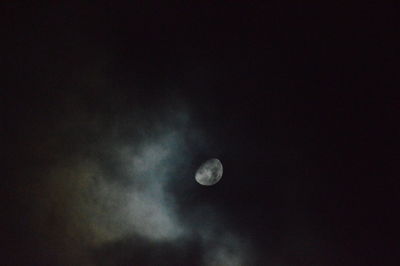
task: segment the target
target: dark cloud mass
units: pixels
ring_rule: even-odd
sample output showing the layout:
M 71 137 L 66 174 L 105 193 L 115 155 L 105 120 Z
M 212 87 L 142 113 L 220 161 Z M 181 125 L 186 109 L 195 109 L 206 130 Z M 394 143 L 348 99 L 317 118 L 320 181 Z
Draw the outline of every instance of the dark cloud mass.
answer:
M 2 157 L 5 164 L 2 174 L 2 219 L 4 254 L 0 259 L 0 265 L 165 266 L 169 265 L 206 266 L 335 266 L 396 265 L 398 220 L 395 214 L 398 206 L 398 166 L 399 103 L 395 53 L 399 45 L 394 28 L 395 8 L 368 4 L 357 6 L 334 4 L 309 7 L 276 3 L 195 3 L 139 4 L 30 4 L 7 1 L 2 6 L 2 61 L 6 67 L 2 87 L 3 126 L 2 137 Z M 201 186 L 194 179 L 199 165 L 211 158 L 218 158 L 223 164 L 223 178 L 213 186 Z
M 196 193 L 198 189 L 194 184 L 194 171 L 200 162 L 198 158 L 218 154 L 212 146 L 212 141 L 196 122 L 191 109 L 182 98 L 174 93 L 168 95 L 161 89 L 158 95 L 134 93 L 126 100 L 121 88 L 108 88 L 112 78 L 105 70 L 111 62 L 106 59 L 99 65 L 85 58 L 82 66 L 77 66 L 71 79 L 62 77 L 56 85 L 63 87 L 53 95 L 44 95 L 45 99 L 27 99 L 26 104 L 34 103 L 34 114 L 22 114 L 35 119 L 21 124 L 22 141 L 20 149 L 28 149 L 33 158 L 30 173 L 20 173 L 26 183 L 21 189 L 25 195 L 24 204 L 29 204 L 29 213 L 23 214 L 29 223 L 29 231 L 36 232 L 32 240 L 27 242 L 34 250 L 28 260 L 51 265 L 168 265 L 242 265 L 247 259 L 245 239 L 229 231 L 217 212 L 209 203 L 205 209 L 200 205 L 186 206 L 185 199 L 177 196 L 177 189 L 185 189 L 185 195 Z M 143 84 L 133 82 L 129 85 L 139 89 Z M 199 224 L 190 219 L 204 219 Z M 36 132 L 23 132 L 27 128 Z M 177 212 L 185 208 L 184 215 Z M 47 109 L 57 114 L 46 113 Z M 57 66 L 62 71 L 65 66 Z M 181 216 L 192 217 L 185 220 Z
M 36 232 L 47 234 L 39 242 L 46 251 L 43 262 L 65 265 L 121 265 L 176 265 L 182 263 L 202 265 L 242 265 L 246 258 L 245 251 L 247 246 L 240 236 L 231 233 L 219 220 L 219 215 L 211 206 L 186 208 L 184 216 L 205 220 L 195 224 L 188 220 L 182 220 L 177 210 L 185 207 L 185 200 L 175 196 L 174 187 L 186 189 L 186 194 L 196 193 L 193 170 L 199 162 L 196 158 L 201 153 L 215 154 L 208 142 L 205 133 L 196 126 L 190 111 L 180 99 L 174 96 L 163 96 L 166 101 L 161 104 L 150 99 L 141 106 L 134 104 L 122 112 L 84 110 L 89 106 L 76 103 L 67 102 L 65 108 L 74 108 L 63 115 L 58 115 L 51 128 L 40 129 L 41 139 L 32 144 L 32 153 L 44 164 L 32 173 L 34 190 L 27 191 L 31 210 L 29 226 Z M 117 100 L 108 100 L 107 104 L 121 106 Z M 82 71 L 81 80 L 85 82 L 87 72 Z M 194 147 L 201 143 L 202 149 Z M 97 102 L 91 108 L 97 108 Z

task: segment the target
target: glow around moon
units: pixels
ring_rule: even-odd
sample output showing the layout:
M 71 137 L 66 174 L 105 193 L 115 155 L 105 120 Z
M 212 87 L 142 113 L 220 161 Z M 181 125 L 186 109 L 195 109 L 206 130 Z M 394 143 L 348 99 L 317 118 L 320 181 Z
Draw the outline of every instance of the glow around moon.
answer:
M 208 160 L 201 165 L 196 172 L 195 176 L 195 180 L 200 184 L 202 185 L 209 186 L 216 184 L 222 177 L 223 172 L 223 168 L 222 164 L 219 159 L 214 158 Z

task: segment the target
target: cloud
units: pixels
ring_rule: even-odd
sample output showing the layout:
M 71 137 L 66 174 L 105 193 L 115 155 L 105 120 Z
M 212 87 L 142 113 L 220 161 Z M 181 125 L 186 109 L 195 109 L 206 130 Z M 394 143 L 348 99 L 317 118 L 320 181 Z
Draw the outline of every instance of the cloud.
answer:
M 180 196 L 197 188 L 194 181 L 193 171 L 198 163 L 197 159 L 198 153 L 207 150 L 205 131 L 195 126 L 189 110 L 181 105 L 166 104 L 150 110 L 138 106 L 131 112 L 116 114 L 117 121 L 113 122 L 99 114 L 94 116 L 83 111 L 77 120 L 69 119 L 55 127 L 59 135 L 51 136 L 41 147 L 47 154 L 60 154 L 55 162 L 46 166 L 42 174 L 41 183 L 34 194 L 33 227 L 36 232 L 45 232 L 41 241 L 44 246 L 56 246 L 57 250 L 49 253 L 50 261 L 63 265 L 115 265 L 119 263 L 132 263 L 142 265 L 158 265 L 167 261 L 177 264 L 204 265 L 246 265 L 248 244 L 233 232 L 229 232 L 229 224 L 223 220 L 222 214 L 207 204 L 201 204 L 190 206 Z M 57 149 L 54 144 L 69 142 L 72 149 L 70 153 Z M 199 143 L 204 143 L 199 151 Z M 200 219 L 208 219 L 203 224 Z M 169 250 L 168 254 L 160 250 Z M 95 141 L 87 141 L 94 137 Z M 182 209 L 186 210 L 184 215 Z

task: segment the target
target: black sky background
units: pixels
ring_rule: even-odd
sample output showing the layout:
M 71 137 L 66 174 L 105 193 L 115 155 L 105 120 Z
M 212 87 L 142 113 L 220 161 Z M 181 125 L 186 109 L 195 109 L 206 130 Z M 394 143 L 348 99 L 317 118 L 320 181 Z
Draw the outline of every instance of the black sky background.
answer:
M 2 243 L 7 247 L 3 265 L 42 265 L 46 263 L 41 253 L 58 253 L 57 249 L 44 251 L 36 246 L 37 238 L 43 232 L 32 232 L 30 214 L 31 200 L 23 191 L 30 190 L 35 182 L 30 174 L 45 168 L 64 156 L 86 148 L 80 143 L 101 142 L 95 131 L 74 135 L 57 144 L 57 154 L 44 150 L 45 156 L 37 156 L 31 147 L 39 144 L 61 119 L 84 108 L 86 113 L 103 115 L 107 121 L 115 121 L 137 106 L 150 116 L 160 111 L 166 98 L 184 102 L 191 108 L 196 124 L 210 135 L 210 147 L 198 155 L 197 162 L 216 156 L 224 163 L 224 177 L 216 186 L 198 191 L 194 196 L 188 196 L 185 189 L 173 193 L 185 199 L 180 216 L 185 217 L 184 209 L 205 202 L 221 209 L 232 230 L 252 241 L 255 265 L 398 265 L 399 147 L 398 143 L 400 106 L 397 51 L 399 44 L 396 5 L 379 5 L 375 2 L 352 4 L 343 1 L 313 5 L 272 2 L 262 4 L 227 2 L 195 4 L 187 2 L 169 2 L 151 4 L 28 4 L 21 2 L 2 4 L 2 55 L 4 80 L 2 101 L 5 108 L 3 134 L 5 170 L 3 174 L 6 200 L 4 217 L 6 233 Z M 133 245 L 122 242 L 94 251 L 97 257 L 105 258 L 115 265 L 152 265 L 148 257 L 156 252 L 161 257 L 157 265 L 164 265 L 168 256 L 170 265 L 198 265 L 201 249 L 195 239 L 185 255 L 173 247 L 149 243 L 144 240 Z M 81 70 L 90 75 L 86 81 L 80 78 Z M 103 73 L 106 78 L 98 80 L 98 73 Z M 126 253 L 135 254 L 133 260 Z

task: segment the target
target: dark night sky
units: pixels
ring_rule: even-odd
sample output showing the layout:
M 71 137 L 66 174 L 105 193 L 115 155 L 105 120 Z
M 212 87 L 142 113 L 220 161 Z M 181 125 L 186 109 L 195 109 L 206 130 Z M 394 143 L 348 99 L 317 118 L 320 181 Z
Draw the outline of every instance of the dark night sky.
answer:
M 3 76 L 2 103 L 4 107 L 3 158 L 7 165 L 2 175 L 6 198 L 3 212 L 6 232 L 2 240 L 7 249 L 1 265 L 269 265 L 284 266 L 307 265 L 398 265 L 399 151 L 399 126 L 400 104 L 398 70 L 399 27 L 395 24 L 396 7 L 371 2 L 352 5 L 344 1 L 312 5 L 271 2 L 267 4 L 218 2 L 195 5 L 190 2 L 168 1 L 162 4 L 86 5 L 58 4 L 46 5 L 10 1 L 1 7 Z M 194 182 L 194 171 L 205 159 L 218 157 L 224 165 L 224 176 L 216 186 L 202 187 Z M 152 207 L 155 219 L 146 215 Z

